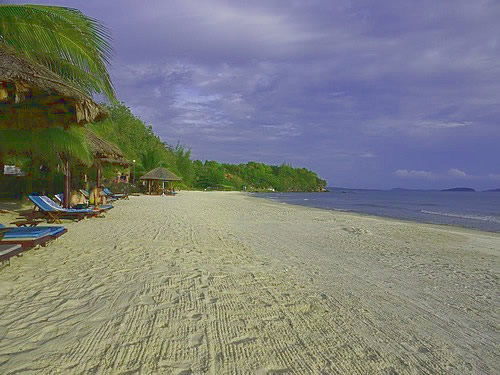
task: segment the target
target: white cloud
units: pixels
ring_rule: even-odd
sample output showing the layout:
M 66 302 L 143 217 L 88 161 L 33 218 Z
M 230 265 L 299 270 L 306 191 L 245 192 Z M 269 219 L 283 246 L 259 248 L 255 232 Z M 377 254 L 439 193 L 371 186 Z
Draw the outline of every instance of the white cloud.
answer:
M 270 136 L 277 139 L 277 138 L 287 136 L 300 136 L 302 133 L 300 129 L 296 125 L 289 123 L 274 125 L 270 124 L 266 125 L 262 125 L 262 128 L 264 128 L 267 136 Z
M 359 155 L 360 158 L 375 158 L 376 156 L 376 155 L 370 152 L 364 152 Z
M 421 121 L 417 123 L 417 127 L 428 129 L 448 129 L 465 127 L 473 125 L 473 123 L 468 121 L 461 122 L 443 121 Z
M 500 173 L 489 173 L 488 176 L 488 178 L 495 180 L 500 180 Z
M 448 175 L 454 177 L 465 178 L 470 176 L 465 172 L 456 168 L 452 168 L 448 170 Z
M 394 172 L 394 176 L 395 175 L 399 177 L 410 178 L 426 178 L 428 179 L 433 177 L 433 176 L 432 172 L 421 170 L 415 170 L 399 169 Z

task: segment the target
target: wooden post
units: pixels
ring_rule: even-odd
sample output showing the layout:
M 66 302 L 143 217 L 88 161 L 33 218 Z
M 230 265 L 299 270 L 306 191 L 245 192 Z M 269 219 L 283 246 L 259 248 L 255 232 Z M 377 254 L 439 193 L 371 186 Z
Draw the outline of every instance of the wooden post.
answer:
M 70 164 L 68 159 L 63 159 L 64 165 L 64 170 L 65 174 L 64 177 L 64 189 L 63 193 L 64 197 L 63 205 L 65 208 L 69 208 L 70 206 L 71 181 L 71 175 Z
M 102 165 L 98 164 L 95 166 L 97 167 L 96 176 L 96 181 L 97 187 L 100 187 L 101 185 L 101 176 L 102 172 L 101 170 L 101 166 Z

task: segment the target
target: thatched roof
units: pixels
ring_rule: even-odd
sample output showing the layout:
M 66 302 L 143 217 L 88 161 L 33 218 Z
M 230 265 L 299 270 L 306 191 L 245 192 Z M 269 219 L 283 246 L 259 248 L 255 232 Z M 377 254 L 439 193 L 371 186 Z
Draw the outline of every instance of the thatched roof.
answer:
M 106 117 L 106 112 L 89 97 L 59 76 L 40 64 L 30 61 L 18 53 L 0 43 L 0 127 L 21 128 L 25 129 L 58 126 L 68 126 L 72 124 L 82 124 L 99 120 Z
M 179 177 L 167 169 L 162 167 L 158 167 L 150 171 L 144 175 L 140 177 L 140 180 L 151 180 L 172 181 L 179 181 L 183 179 Z
M 130 162 L 124 158 L 123 152 L 121 151 L 119 147 L 103 139 L 89 129 L 85 129 L 86 137 L 92 153 L 95 159 L 98 159 L 98 162 L 103 163 L 118 164 L 126 166 L 130 165 Z

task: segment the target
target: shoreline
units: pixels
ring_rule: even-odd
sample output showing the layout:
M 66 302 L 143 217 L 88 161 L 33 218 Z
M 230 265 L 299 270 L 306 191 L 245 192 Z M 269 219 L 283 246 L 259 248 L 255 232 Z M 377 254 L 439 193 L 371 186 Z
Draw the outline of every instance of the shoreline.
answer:
M 328 211 L 332 211 L 340 213 L 345 213 L 349 214 L 358 215 L 362 217 L 371 217 L 381 219 L 391 220 L 412 223 L 427 225 L 432 225 L 448 227 L 466 230 L 497 234 L 500 234 L 500 230 L 498 231 L 488 230 L 479 228 L 463 226 L 457 224 L 437 223 L 420 221 L 402 218 L 398 218 L 390 216 L 378 215 L 335 208 L 328 208 L 311 206 L 287 202 L 284 202 L 264 197 L 259 197 L 253 194 L 260 194 L 262 193 L 240 192 L 243 194 L 247 194 L 255 198 L 274 202 L 278 204 L 283 204 L 302 207 L 323 210 Z M 298 193 L 301 194 L 306 194 L 304 193 Z
M 119 202 L 104 218 L 66 224 L 69 232 L 47 247 L 27 252 L 0 272 L 0 372 L 8 374 L 24 371 L 45 374 L 56 372 L 144 373 L 227 374 L 236 372 L 264 374 L 283 373 L 301 374 L 328 373 L 448 373 L 455 374 L 494 373 L 499 370 L 497 348 L 498 267 L 500 237 L 494 233 L 416 223 L 279 203 L 240 192 L 181 192 L 175 197 L 142 196 Z

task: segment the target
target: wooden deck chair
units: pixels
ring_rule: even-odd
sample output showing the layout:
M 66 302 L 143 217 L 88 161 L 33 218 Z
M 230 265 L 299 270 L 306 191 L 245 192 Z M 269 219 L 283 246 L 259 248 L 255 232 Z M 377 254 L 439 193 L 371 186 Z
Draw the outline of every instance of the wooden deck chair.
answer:
M 29 199 L 34 203 L 35 207 L 33 211 L 33 216 L 38 218 L 43 217 L 49 222 L 61 223 L 61 219 L 83 220 L 86 217 L 98 216 L 102 211 L 91 208 L 83 209 L 73 209 L 71 208 L 67 209 L 60 206 L 48 197 L 46 196 L 30 195 Z M 29 218 L 30 214 L 25 216 Z
M 0 261 L 3 262 L 10 259 L 13 256 L 18 255 L 22 252 L 28 249 L 39 245 L 44 247 L 49 242 L 56 239 L 68 231 L 66 228 L 59 226 L 50 226 L 31 228 L 8 228 L 0 224 Z

